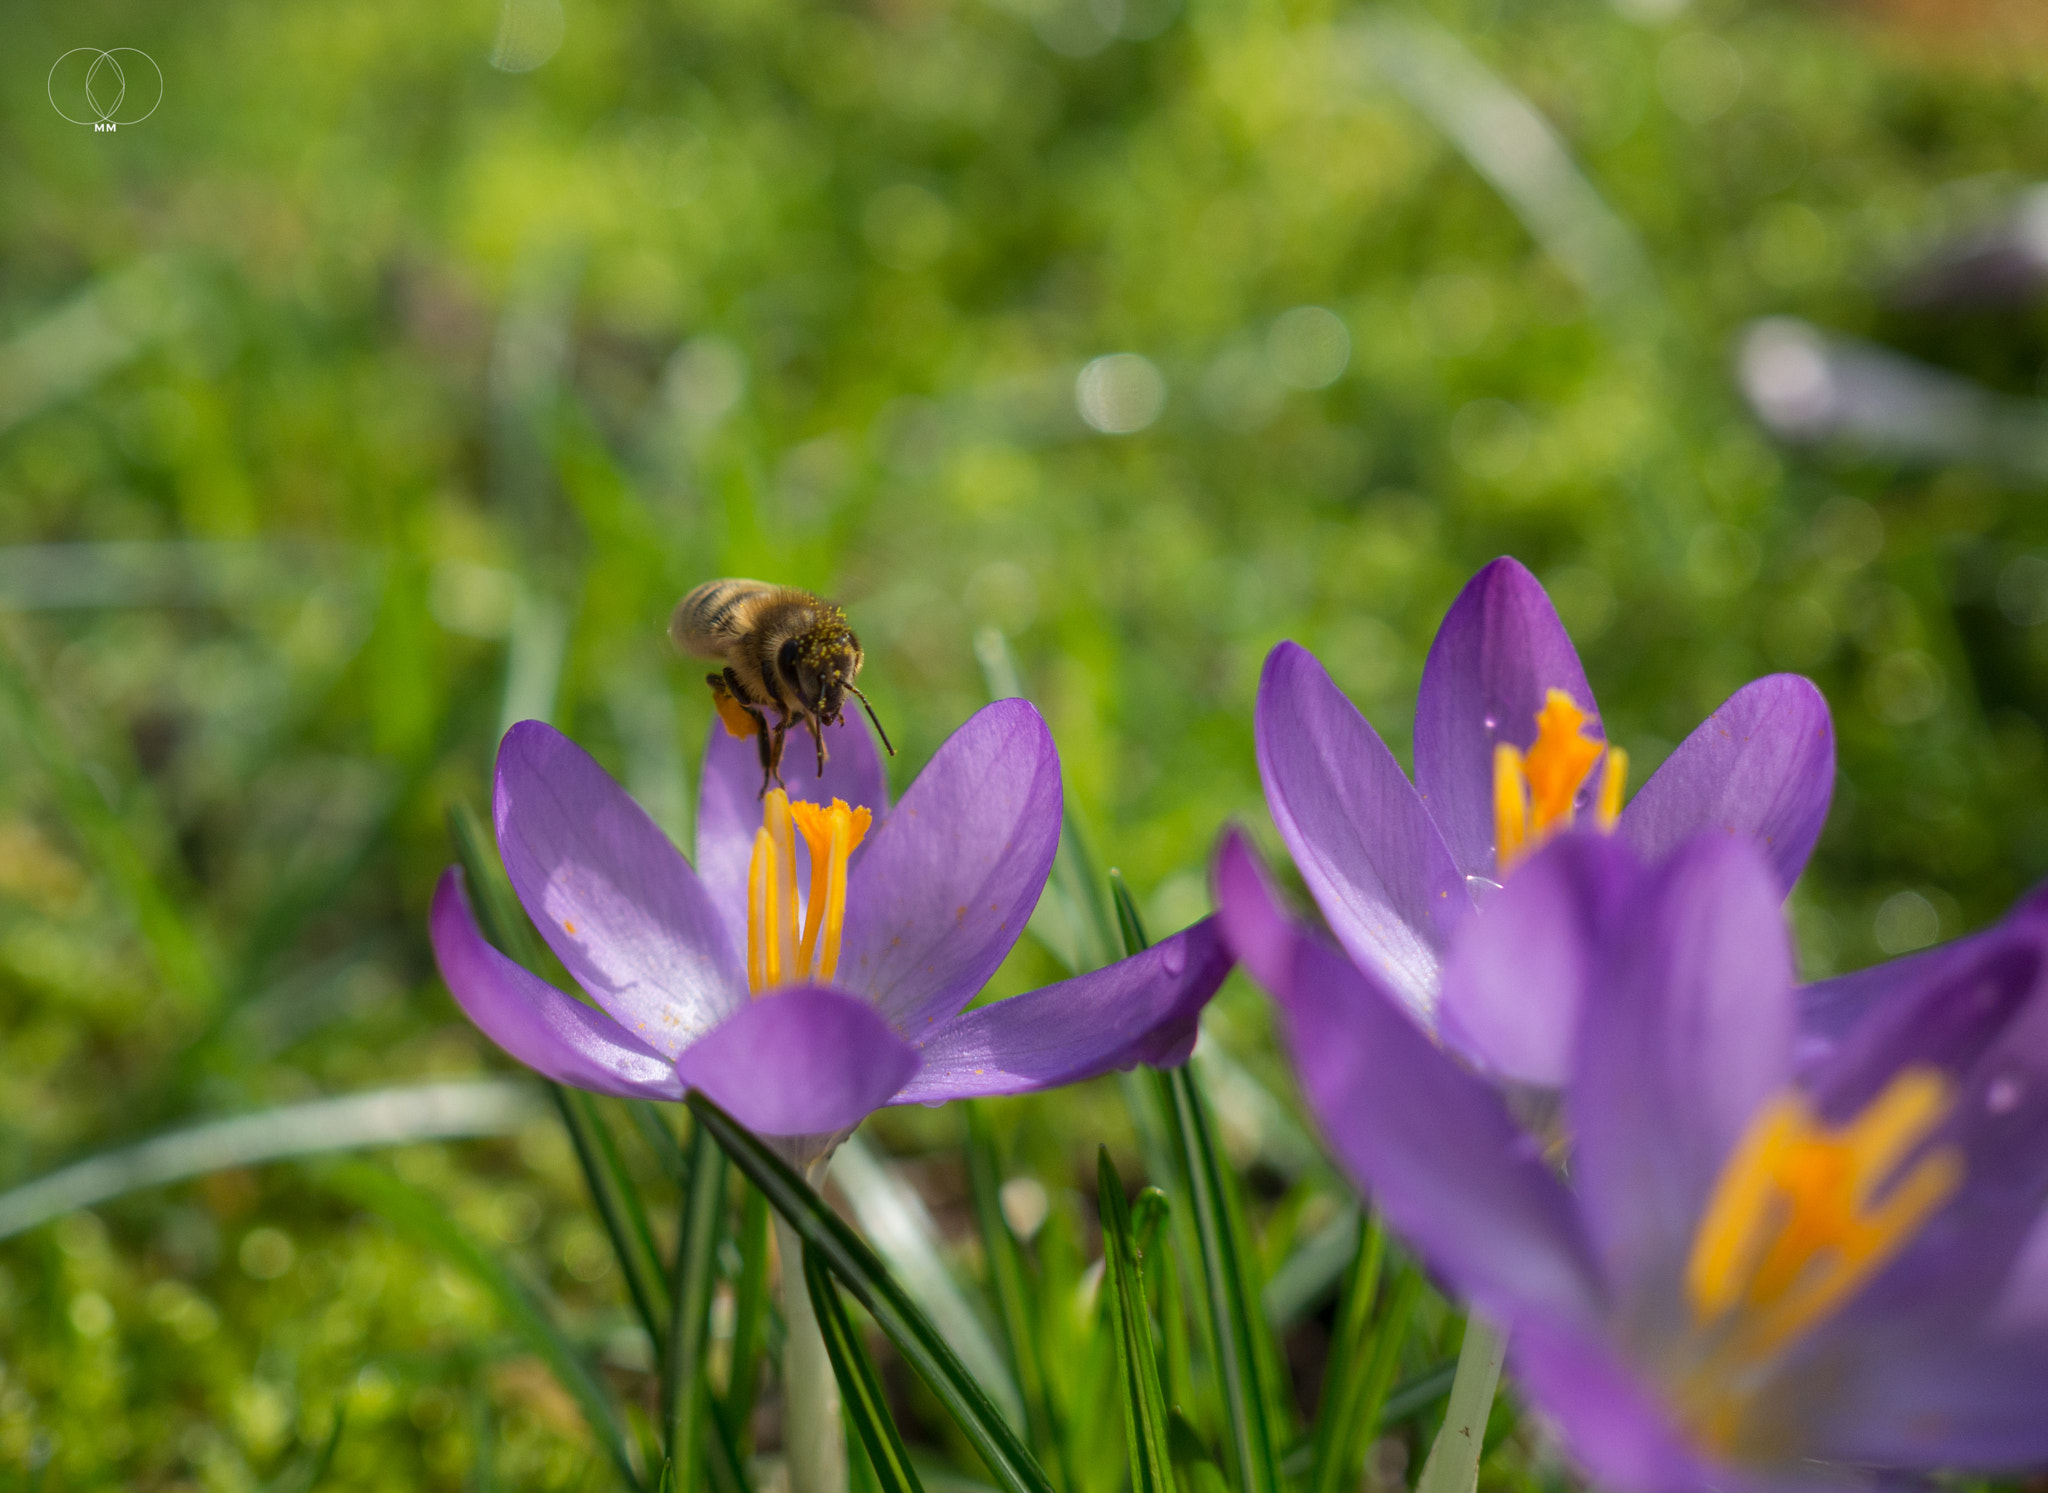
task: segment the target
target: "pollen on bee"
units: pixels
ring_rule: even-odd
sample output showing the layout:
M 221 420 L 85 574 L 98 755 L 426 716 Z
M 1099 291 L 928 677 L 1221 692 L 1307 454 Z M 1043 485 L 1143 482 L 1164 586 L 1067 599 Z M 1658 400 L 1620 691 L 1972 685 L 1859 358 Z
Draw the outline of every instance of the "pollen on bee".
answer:
M 714 684 L 712 688 L 714 703 L 721 720 L 732 737 L 744 739 L 759 734 L 760 727 L 758 719 L 735 699 L 732 694 L 720 685 Z

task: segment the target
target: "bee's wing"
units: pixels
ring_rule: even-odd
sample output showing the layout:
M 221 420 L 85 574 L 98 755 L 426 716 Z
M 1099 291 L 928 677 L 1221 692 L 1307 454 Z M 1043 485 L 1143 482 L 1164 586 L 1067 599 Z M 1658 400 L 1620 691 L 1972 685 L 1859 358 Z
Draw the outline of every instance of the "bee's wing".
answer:
M 700 658 L 724 658 L 733 639 L 740 637 L 753 604 L 774 589 L 766 584 L 751 579 L 729 578 L 704 582 L 685 595 L 674 610 L 669 627 L 669 635 L 677 647 Z

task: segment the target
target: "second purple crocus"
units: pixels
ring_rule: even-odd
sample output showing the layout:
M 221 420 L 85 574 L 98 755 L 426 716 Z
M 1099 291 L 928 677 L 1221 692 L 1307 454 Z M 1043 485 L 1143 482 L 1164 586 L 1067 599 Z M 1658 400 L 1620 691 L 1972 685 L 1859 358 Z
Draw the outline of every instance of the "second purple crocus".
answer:
M 893 810 L 871 737 L 858 719 L 831 731 L 827 772 L 761 798 L 756 755 L 715 726 L 704 769 L 694 868 L 589 754 L 546 724 L 525 721 L 508 732 L 499 752 L 493 808 L 499 849 L 522 905 L 592 1006 L 534 976 L 483 939 L 457 869 L 445 873 L 434 897 L 430 931 L 445 981 L 470 1018 L 515 1059 L 559 1081 L 609 1095 L 676 1100 L 695 1087 L 808 1164 L 878 1106 L 1010 1094 L 1072 1082 L 1119 1067 L 1183 1061 L 1194 1042 L 1196 1018 L 1231 966 L 1212 918 L 1102 971 L 965 1011 L 1020 936 L 1048 876 L 1061 830 L 1059 761 L 1044 723 L 1029 702 L 1008 699 L 981 709 L 941 747 Z
M 1390 984 L 1416 1012 L 1433 1017 L 1445 948 L 1463 918 L 1546 839 L 1576 824 L 1611 829 L 1644 855 L 1655 858 L 1698 832 L 1718 830 L 1762 844 L 1782 894 L 1797 880 L 1825 820 L 1834 778 L 1833 732 L 1825 702 L 1810 681 L 1789 674 L 1764 677 L 1739 690 L 1691 733 L 1624 807 L 1626 760 L 1603 736 L 1597 705 L 1572 643 L 1538 581 L 1516 561 L 1502 557 L 1479 571 L 1454 601 L 1427 655 L 1416 709 L 1412 784 L 1375 731 L 1305 648 L 1282 642 L 1267 658 L 1256 707 L 1257 758 L 1272 818 L 1331 929 L 1350 956 Z M 1555 1065 L 1515 1074 L 1532 1082 L 1555 1082 Z
M 1323 944 L 1280 909 L 1241 836 L 1228 840 L 1218 866 L 1219 902 L 1234 949 L 1279 1002 L 1302 1089 L 1339 1161 L 1448 1283 L 1511 1336 L 1510 1362 L 1531 1401 L 1554 1419 L 1595 1485 L 1622 1493 L 1679 1493 L 1868 1485 L 1938 1470 L 2002 1472 L 2048 1461 L 2048 918 L 2033 902 L 1993 932 L 1800 1001 L 1780 903 L 1783 871 L 1747 840 L 1704 835 L 1647 864 L 1620 838 L 1574 834 L 1539 852 L 1456 938 L 1444 972 L 1444 998 L 1472 1009 L 1576 1011 L 1555 1105 L 1522 1105 L 1431 1038 L 1390 983 Z

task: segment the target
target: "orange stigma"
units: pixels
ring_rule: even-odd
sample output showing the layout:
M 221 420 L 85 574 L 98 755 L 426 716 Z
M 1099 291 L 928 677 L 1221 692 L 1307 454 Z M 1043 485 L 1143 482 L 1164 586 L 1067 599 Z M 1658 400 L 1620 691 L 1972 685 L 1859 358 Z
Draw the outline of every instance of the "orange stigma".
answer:
M 836 973 L 845 919 L 848 860 L 872 824 L 872 811 L 835 799 L 829 806 L 790 800 L 783 789 L 772 789 L 763 800 L 763 826 L 756 835 L 748 886 L 748 975 L 750 990 L 757 996 L 781 986 L 832 980 Z M 802 833 L 811 866 L 809 905 L 799 910 L 794 835 Z
M 1948 1080 L 1930 1068 L 1901 1071 L 1871 1103 L 1841 1126 L 1826 1125 L 1802 1095 L 1787 1091 L 1763 1105 L 1725 1163 L 1696 1230 L 1683 1279 L 1695 1348 L 1677 1386 L 1688 1419 L 1710 1442 L 1727 1447 L 1741 1440 L 1763 1372 L 1789 1348 L 1826 1322 L 1918 1236 L 1961 1185 L 1965 1168 L 1956 1147 L 1924 1144 L 1951 1112 L 1954 1096 Z
M 1626 785 L 1627 753 L 1584 731 L 1594 717 L 1579 708 L 1565 690 L 1548 689 L 1544 706 L 1536 717 L 1537 739 L 1525 753 L 1507 742 L 1496 743 L 1494 759 L 1494 794 L 1497 868 L 1502 875 L 1557 833 L 1573 825 L 1578 792 L 1604 755 L 1605 765 L 1596 804 L 1596 822 L 1603 831 L 1611 830 L 1620 812 Z

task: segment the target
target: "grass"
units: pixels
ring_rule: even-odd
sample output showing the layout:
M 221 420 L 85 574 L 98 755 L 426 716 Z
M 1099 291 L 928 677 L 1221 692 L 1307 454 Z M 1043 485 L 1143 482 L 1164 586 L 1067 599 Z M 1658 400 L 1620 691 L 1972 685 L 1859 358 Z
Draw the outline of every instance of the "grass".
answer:
M 0 117 L 0 1174 L 6 1186 L 173 1125 L 336 1093 L 506 1070 L 438 987 L 423 930 L 451 804 L 485 802 L 493 741 L 507 718 L 547 715 L 600 755 L 685 845 L 709 699 L 661 636 L 674 598 L 707 576 L 746 573 L 826 589 L 849 605 L 902 782 L 984 695 L 976 634 L 999 629 L 1059 740 L 1072 811 L 1100 863 L 1121 867 L 1155 935 L 1200 916 L 1213 837 L 1233 817 L 1271 845 L 1250 746 L 1258 664 L 1283 636 L 1312 646 L 1399 753 L 1435 621 L 1477 564 L 1511 551 L 1550 584 L 1639 778 L 1737 683 L 1777 667 L 1812 674 L 1836 711 L 1843 772 L 1827 837 L 1792 907 L 1811 974 L 1982 926 L 2048 867 L 2048 654 L 2039 481 L 1988 448 L 1929 463 L 1777 444 L 1742 406 L 1730 359 L 1750 319 L 1795 314 L 2033 400 L 2048 342 L 2040 307 L 1963 317 L 1904 309 L 1886 288 L 1927 244 L 1976 222 L 2025 181 L 2048 111 L 2038 52 L 1914 33 L 1850 8 L 1709 0 L 1649 22 L 1599 4 L 1333 7 L 1310 0 L 875 0 L 860 6 L 575 0 L 557 52 L 521 73 L 548 35 L 552 3 L 106 4 L 11 18 Z M 472 1278 L 335 1189 L 319 1163 L 282 1162 L 148 1190 L 0 1243 L 0 1463 L 49 1488 L 472 1487 L 598 1488 L 610 1476 L 569 1400 Z M 614 1391 L 652 1403 L 651 1358 L 560 1125 L 545 1111 L 510 1134 L 380 1151 L 381 1165 L 545 1290 Z M 1235 979 L 1212 1014 L 1218 1135 L 1248 1194 L 1260 1280 L 1351 1206 L 1300 1130 L 1258 993 Z M 1092 1201 L 1098 1143 L 1135 1186 L 1147 1147 L 1116 1082 L 994 1107 L 1003 1173 L 1038 1278 L 1075 1285 L 1100 1250 Z M 869 1135 L 919 1186 L 952 1269 L 983 1290 L 958 1114 L 884 1114 Z M 158 114 L 109 136 L 65 124 L 42 97 L 49 61 L 78 44 L 142 47 L 168 80 Z M 1115 1487 L 1124 1466 L 1107 1344 L 1086 1323 L 1050 1322 L 1078 1487 Z M 1471 123 L 1474 77 L 1540 110 L 1584 190 L 1520 186 Z M 973 1467 L 963 1443 L 885 1354 L 880 1363 L 919 1465 Z M 1338 1270 L 1284 1337 L 1292 1403 L 1313 1403 Z M 1482 1484 L 1528 1488 L 1561 1475 L 1519 1423 L 1483 1465 Z M 1456 1353 L 1458 1323 L 1428 1297 L 1391 1393 Z M 677 1209 L 661 1156 L 611 1113 L 664 1245 Z M 1052 933 L 1019 946 L 998 994 L 1058 973 Z M 1428 1415 L 1394 1429 L 1415 1468 Z

